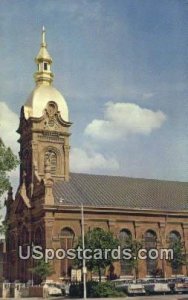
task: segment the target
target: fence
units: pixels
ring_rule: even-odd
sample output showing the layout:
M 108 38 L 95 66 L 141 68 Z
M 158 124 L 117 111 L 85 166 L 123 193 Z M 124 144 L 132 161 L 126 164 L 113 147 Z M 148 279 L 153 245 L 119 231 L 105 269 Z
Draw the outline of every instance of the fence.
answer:
M 26 286 L 25 284 L 17 283 L 0 283 L 0 298 L 6 299 L 9 298 L 16 298 L 14 299 L 31 297 L 42 298 L 47 298 L 48 296 L 48 288 L 47 288 L 43 286 Z

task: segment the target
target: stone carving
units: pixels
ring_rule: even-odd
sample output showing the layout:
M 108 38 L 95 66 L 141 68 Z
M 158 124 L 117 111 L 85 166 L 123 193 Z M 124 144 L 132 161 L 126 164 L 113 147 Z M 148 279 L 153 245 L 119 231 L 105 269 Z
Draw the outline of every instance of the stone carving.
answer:
M 58 110 L 57 106 L 55 102 L 51 101 L 52 102 L 49 102 L 45 111 L 46 113 L 46 119 L 44 124 L 44 128 L 47 129 L 52 130 L 50 129 L 56 130 L 60 127 L 57 120 L 57 114 Z

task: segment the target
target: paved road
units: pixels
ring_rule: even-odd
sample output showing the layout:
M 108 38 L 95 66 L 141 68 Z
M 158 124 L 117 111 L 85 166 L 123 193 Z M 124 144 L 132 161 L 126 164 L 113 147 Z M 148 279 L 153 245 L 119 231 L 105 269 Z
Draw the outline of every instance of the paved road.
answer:
M 151 296 L 146 296 L 132 297 L 110 298 L 95 298 L 91 299 L 91 297 L 89 300 L 121 300 L 153 300 L 188 300 L 188 294 L 186 295 L 177 294 L 179 295 L 173 295 L 169 294 L 171 295 L 161 295 L 155 296 L 157 295 Z M 71 299 L 67 299 L 65 300 L 73 300 Z M 84 300 L 82 299 L 76 299 L 79 300 Z M 56 300 L 58 299 L 57 297 Z M 64 300 L 66 299 L 64 298 Z M 63 298 L 61 299 L 62 300 Z
M 161 300 L 188 300 L 188 295 L 183 295 L 180 294 L 176 295 L 169 295 L 147 296 L 133 297 L 109 298 L 89 298 L 89 300 L 125 300 Z M 46 298 L 48 300 L 74 300 L 62 297 L 58 297 L 54 298 L 54 297 L 52 298 Z M 32 300 L 43 300 L 44 298 L 19 298 L 19 300 L 22 299 L 27 300 L 25 299 Z M 10 300 L 15 300 L 15 298 L 6 298 Z M 82 299 L 74 299 L 76 300 L 84 300 Z M 4 298 L 0 298 L 1 299 L 3 299 Z
M 91 298 L 87 300 L 90 300 L 122 300 L 154 300 L 188 300 L 188 294 L 186 295 L 177 294 L 179 295 L 173 295 L 169 294 L 171 295 L 161 295 L 155 296 L 157 295 L 150 296 L 146 296 L 132 297 L 110 298 Z M 75 299 L 78 300 L 84 300 L 82 299 Z M 73 300 L 71 299 L 65 299 L 68 300 Z M 55 299 L 57 300 L 57 298 Z
M 95 298 L 91 299 L 91 298 L 88 300 L 116 300 L 114 299 L 121 300 L 152 300 L 188 300 L 188 294 L 186 295 L 177 294 L 179 295 L 173 295 L 169 294 L 171 295 L 161 295 L 155 296 L 157 295 L 150 296 L 146 296 L 132 297 L 110 298 Z M 76 299 L 79 300 L 84 300 L 82 299 Z M 69 300 L 71 299 L 67 299 L 65 300 Z M 57 300 L 57 298 L 55 299 Z
M 130 299 L 133 300 L 188 300 L 188 295 L 184 295 L 178 294 L 180 295 L 166 295 L 162 296 L 164 295 L 152 296 L 148 296 L 132 297 L 127 297 L 126 300 Z

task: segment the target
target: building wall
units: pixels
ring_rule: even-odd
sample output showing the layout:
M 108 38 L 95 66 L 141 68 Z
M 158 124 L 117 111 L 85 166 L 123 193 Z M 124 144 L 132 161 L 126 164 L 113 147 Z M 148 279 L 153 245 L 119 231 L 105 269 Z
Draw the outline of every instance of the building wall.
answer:
M 182 216 L 168 216 L 168 217 L 160 215 L 148 215 L 143 213 L 142 215 L 126 213 L 106 213 L 105 211 L 101 213 L 91 212 L 87 209 L 84 214 L 85 232 L 96 227 L 102 228 L 105 230 L 110 230 L 117 238 L 122 229 L 127 229 L 131 232 L 133 239 L 143 241 L 145 231 L 152 230 L 157 234 L 157 248 L 168 248 L 169 246 L 168 236 L 171 231 L 176 231 L 180 233 L 182 243 L 184 242 L 187 250 L 187 239 L 188 229 L 186 224 L 187 222 L 187 218 Z M 53 214 L 53 218 L 49 215 L 50 224 L 47 222 L 48 225 L 46 231 L 46 238 L 52 248 L 57 249 L 61 247 L 60 238 L 60 233 L 63 228 L 70 228 L 75 234 L 76 241 L 81 234 L 81 216 L 79 211 L 77 212 L 64 211 L 63 213 L 58 212 Z M 172 269 L 170 265 L 167 261 L 159 261 L 158 264 L 159 268 L 163 269 L 165 276 L 169 278 L 172 274 Z M 139 261 L 139 277 L 141 278 L 147 276 L 146 261 Z M 54 265 L 56 272 L 52 277 L 55 281 L 61 277 L 60 270 L 61 261 L 55 261 Z M 117 276 L 121 276 L 120 263 L 115 263 L 115 272 Z M 184 274 L 188 273 L 185 267 L 183 267 L 182 272 Z
M 61 238 L 61 229 L 69 228 L 74 234 L 74 246 L 81 235 L 81 213 L 80 208 L 76 207 L 58 206 L 50 206 L 46 207 L 42 210 L 37 206 L 31 211 L 27 209 L 12 216 L 10 229 L 8 235 L 9 245 L 13 239 L 13 234 L 15 239 L 15 245 L 7 247 L 7 255 L 6 278 L 12 281 L 16 280 L 25 281 L 31 280 L 32 276 L 28 269 L 34 265 L 31 259 L 23 263 L 18 258 L 18 253 L 17 248 L 19 244 L 31 244 L 33 241 L 36 245 L 36 232 L 40 227 L 42 239 L 42 245 L 47 248 L 58 249 L 62 247 Z M 84 216 L 85 232 L 97 227 L 111 231 L 117 238 L 122 229 L 127 229 L 132 233 L 132 238 L 143 242 L 145 232 L 151 230 L 155 232 L 157 237 L 157 248 L 168 248 L 169 245 L 168 236 L 171 231 L 175 231 L 179 232 L 182 241 L 185 245 L 185 249 L 188 250 L 188 217 L 182 213 L 181 214 L 169 212 L 170 213 L 155 211 L 136 211 L 126 209 L 116 210 L 112 208 L 94 208 L 84 207 Z M 59 260 L 55 260 L 52 262 L 55 272 L 48 278 L 58 281 L 70 279 L 70 273 L 66 275 L 62 275 L 62 268 L 66 268 L 66 264 Z M 166 277 L 172 276 L 172 268 L 168 261 L 158 261 L 158 268 L 162 269 Z M 139 261 L 139 277 L 142 278 L 147 275 L 146 261 Z M 116 262 L 114 265 L 115 268 L 114 273 L 119 277 L 121 274 L 120 263 Z M 27 231 L 25 243 L 23 239 L 23 229 Z M 186 275 L 187 271 L 184 265 L 182 269 L 182 274 Z

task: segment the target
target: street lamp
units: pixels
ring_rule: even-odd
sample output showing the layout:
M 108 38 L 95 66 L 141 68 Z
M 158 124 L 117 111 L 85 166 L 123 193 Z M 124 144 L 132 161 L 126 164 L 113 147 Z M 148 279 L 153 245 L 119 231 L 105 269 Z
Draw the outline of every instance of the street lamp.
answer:
M 82 241 L 83 257 L 82 263 L 83 265 L 82 269 L 83 275 L 83 299 L 86 300 L 87 298 L 86 281 L 87 270 L 86 265 L 84 254 L 85 246 L 85 238 L 84 221 L 84 208 L 82 203 L 81 205 L 81 229 Z M 73 203 L 70 204 L 74 205 Z

